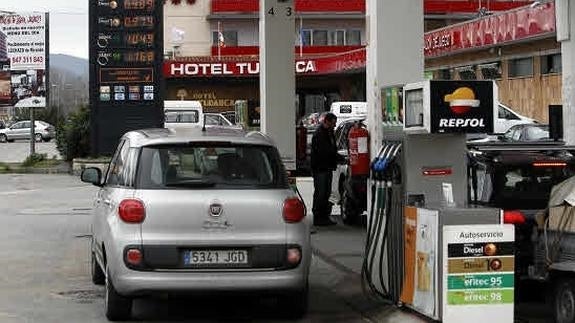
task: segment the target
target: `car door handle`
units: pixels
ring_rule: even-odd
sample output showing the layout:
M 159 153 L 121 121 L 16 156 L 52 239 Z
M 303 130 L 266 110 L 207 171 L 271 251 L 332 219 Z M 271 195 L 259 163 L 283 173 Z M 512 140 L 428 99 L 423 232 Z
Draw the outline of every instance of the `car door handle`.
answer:
M 108 199 L 104 199 L 103 202 L 105 205 L 109 206 L 113 205 L 112 204 L 111 200 Z

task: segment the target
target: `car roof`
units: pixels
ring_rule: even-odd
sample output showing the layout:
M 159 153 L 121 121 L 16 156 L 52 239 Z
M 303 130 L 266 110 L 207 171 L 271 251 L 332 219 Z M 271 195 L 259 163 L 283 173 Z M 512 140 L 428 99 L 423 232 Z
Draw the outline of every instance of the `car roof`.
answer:
M 192 127 L 184 129 L 175 129 L 156 128 L 131 131 L 125 134 L 122 138 L 129 139 L 131 147 L 138 147 L 158 145 L 185 144 L 197 142 L 229 142 L 239 144 L 274 146 L 274 144 L 270 137 L 260 132 L 247 132 L 241 129 L 213 126 L 206 126 L 205 131 L 200 127 Z

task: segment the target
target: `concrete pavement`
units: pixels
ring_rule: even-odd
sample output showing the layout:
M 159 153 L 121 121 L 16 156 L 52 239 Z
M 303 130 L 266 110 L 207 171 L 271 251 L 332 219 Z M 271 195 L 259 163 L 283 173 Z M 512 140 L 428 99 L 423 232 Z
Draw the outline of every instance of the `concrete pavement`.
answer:
M 29 155 L 30 150 L 29 149 L 30 145 L 29 141 L 20 140 L 10 143 L 0 143 L 0 163 L 20 163 L 24 161 Z M 56 146 L 55 139 L 50 142 L 46 142 L 36 143 L 36 153 L 46 154 L 48 159 L 52 159 L 55 155 L 57 160 L 61 158 Z

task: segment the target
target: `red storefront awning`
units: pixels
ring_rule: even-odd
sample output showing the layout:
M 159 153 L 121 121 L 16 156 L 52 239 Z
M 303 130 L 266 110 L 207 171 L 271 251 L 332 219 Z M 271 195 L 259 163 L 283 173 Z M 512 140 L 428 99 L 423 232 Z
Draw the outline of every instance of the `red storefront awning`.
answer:
M 524 6 L 533 2 L 528 0 L 499 0 L 495 1 L 483 0 L 424 0 L 424 10 L 425 14 L 441 14 L 464 13 L 477 13 L 482 6 L 489 11 L 501 11 L 508 10 Z M 295 0 L 295 6 L 296 12 L 365 12 L 366 10 L 366 0 Z M 211 10 L 212 14 L 219 13 L 234 12 L 246 14 L 247 13 L 256 13 L 259 9 L 259 0 L 211 0 Z
M 503 45 L 519 41 L 527 41 L 552 36 L 556 33 L 555 18 L 555 5 L 553 1 L 533 7 L 526 7 L 489 16 L 425 33 L 425 58 L 432 58 L 455 53 L 465 50 L 471 50 Z M 213 56 L 182 58 L 165 61 L 163 69 L 165 78 L 224 77 L 256 77 L 259 73 L 259 59 L 257 54 L 247 56 Z M 295 61 L 295 67 L 297 75 L 318 75 L 348 73 L 364 69 L 366 65 L 366 48 L 362 48 L 342 53 L 299 57 Z
M 180 60 L 169 60 L 164 62 L 163 71 L 166 78 L 209 77 L 253 77 L 259 75 L 259 58 L 255 56 L 242 57 L 226 56 L 221 58 L 215 57 L 192 58 Z M 320 57 L 307 57 L 297 58 L 295 64 L 296 75 L 319 75 L 343 73 L 347 73 L 363 69 L 366 64 L 366 52 L 364 48 L 348 52 Z

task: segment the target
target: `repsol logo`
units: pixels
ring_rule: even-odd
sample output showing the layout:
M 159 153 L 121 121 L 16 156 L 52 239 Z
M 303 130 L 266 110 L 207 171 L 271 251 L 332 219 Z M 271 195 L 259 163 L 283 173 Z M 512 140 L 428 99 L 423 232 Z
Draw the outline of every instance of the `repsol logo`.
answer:
M 455 128 L 476 127 L 485 127 L 485 122 L 483 118 L 479 119 L 473 118 L 469 119 L 459 118 L 453 118 L 449 119 L 440 119 L 439 126 L 439 127 L 446 128 Z

